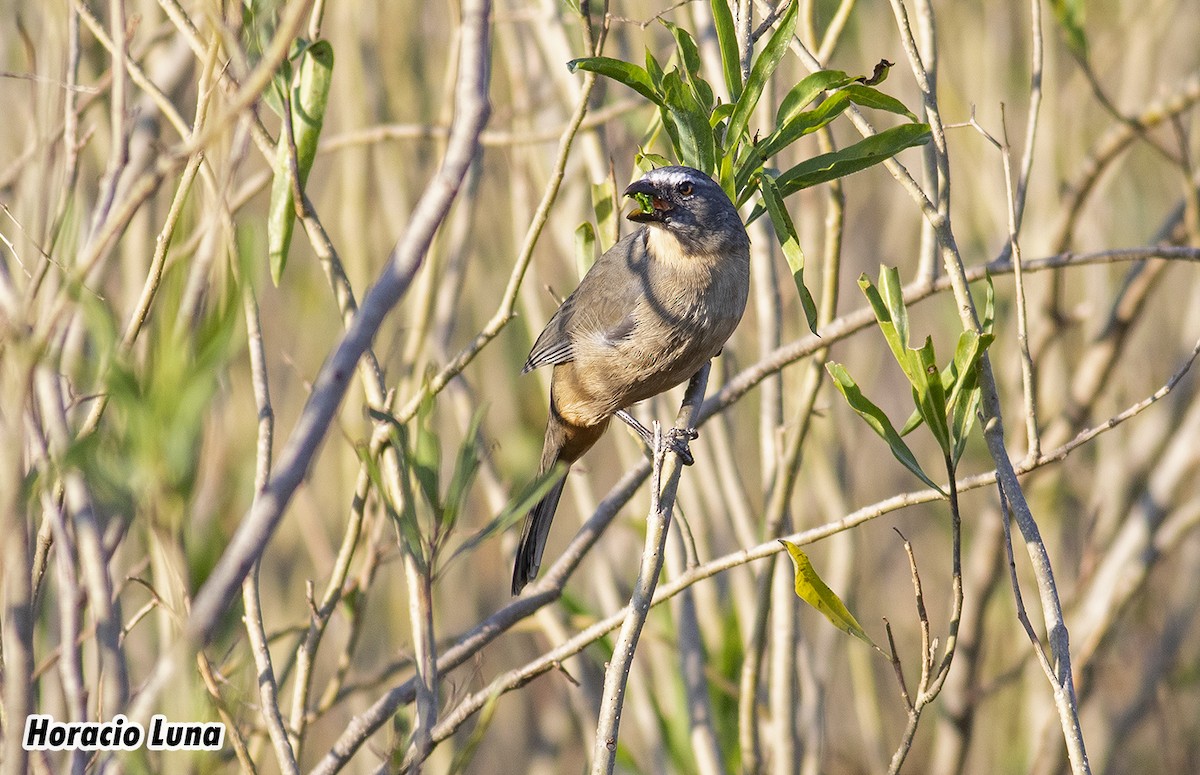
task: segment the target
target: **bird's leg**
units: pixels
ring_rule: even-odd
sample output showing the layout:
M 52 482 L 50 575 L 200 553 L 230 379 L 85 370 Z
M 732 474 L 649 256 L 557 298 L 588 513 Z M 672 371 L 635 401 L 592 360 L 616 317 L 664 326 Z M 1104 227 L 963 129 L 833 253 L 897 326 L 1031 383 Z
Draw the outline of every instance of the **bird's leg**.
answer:
M 683 429 L 672 427 L 667 430 L 665 437 L 665 442 L 668 448 L 675 452 L 683 464 L 689 466 L 694 463 L 694 459 L 690 451 L 689 442 L 698 438 L 698 432 L 693 429 Z M 652 432 L 643 424 L 624 409 L 616 411 L 616 416 L 632 428 L 639 437 L 652 449 L 654 441 Z

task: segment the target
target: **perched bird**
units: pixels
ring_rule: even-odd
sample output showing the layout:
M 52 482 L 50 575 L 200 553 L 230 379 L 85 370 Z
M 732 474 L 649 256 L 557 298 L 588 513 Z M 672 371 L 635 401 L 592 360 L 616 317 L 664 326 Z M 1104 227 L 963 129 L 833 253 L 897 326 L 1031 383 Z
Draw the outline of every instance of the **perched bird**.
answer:
M 652 170 L 625 190 L 625 195 L 646 204 L 626 216 L 643 226 L 619 241 L 599 258 L 553 316 L 534 344 L 522 373 L 552 364 L 550 407 L 540 468 L 541 475 L 556 468 L 562 473 L 548 493 L 526 516 L 515 562 L 511 593 L 516 594 L 537 575 L 550 527 L 570 466 L 600 438 L 615 413 L 649 443 L 652 434 L 625 410 L 690 378 L 721 349 L 743 316 L 749 289 L 749 238 L 735 207 L 723 190 L 706 174 L 688 167 L 674 166 Z M 686 464 L 692 462 L 686 443 L 695 433 L 672 434 L 670 443 Z

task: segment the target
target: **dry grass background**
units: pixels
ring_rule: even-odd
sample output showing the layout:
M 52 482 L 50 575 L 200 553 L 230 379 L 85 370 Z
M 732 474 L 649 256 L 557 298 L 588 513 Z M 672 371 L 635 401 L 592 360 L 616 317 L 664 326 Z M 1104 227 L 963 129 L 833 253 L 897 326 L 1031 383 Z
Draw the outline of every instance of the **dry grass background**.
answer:
M 83 276 L 95 218 L 112 219 L 138 179 L 182 146 L 181 134 L 141 84 L 123 77 L 125 118 L 113 115 L 112 56 L 86 23 L 78 34 L 78 91 L 69 89 L 70 21 L 84 8 L 105 26 L 123 8 L 128 54 L 190 128 L 203 83 L 247 72 L 239 4 L 184 2 L 198 49 L 167 14 L 174 1 L 4 2 L 0 16 L 0 237 L 0 512 L 4 521 L 4 772 L 27 766 L 14 744 L 29 708 L 63 720 L 126 713 L 178 637 L 190 603 L 253 501 L 258 427 L 242 294 L 258 300 L 278 453 L 344 327 L 312 243 L 299 226 L 281 286 L 267 275 L 265 224 L 271 165 L 248 138 L 249 112 L 229 113 L 229 92 L 214 88 L 203 170 L 190 189 L 169 247 L 163 285 L 129 354 L 113 353 L 141 293 L 182 169 L 170 167 Z M 1144 412 L 1022 480 L 1054 565 L 1071 639 L 1083 734 L 1096 773 L 1191 772 L 1200 760 L 1200 637 L 1196 593 L 1200 580 L 1200 409 L 1194 375 Z M 652 609 L 630 677 L 617 766 L 627 772 L 757 771 L 746 742 L 757 736 L 764 773 L 884 771 L 907 720 L 889 664 L 794 600 L 788 567 L 778 561 L 757 698 L 739 726 L 739 688 L 764 560 L 737 565 L 691 586 L 719 762 L 703 764 L 680 673 L 680 600 Z M 1142 246 L 1200 246 L 1197 185 L 1200 7 L 1194 0 L 1088 3 L 1089 78 L 1045 6 L 1043 99 L 1020 243 L 1024 260 Z M 555 164 L 556 148 L 584 82 L 563 64 L 584 53 L 578 15 L 564 3 L 502 0 L 493 7 L 489 121 L 463 186 L 405 298 L 380 327 L 373 349 L 400 409 L 492 319 Z M 376 493 L 367 498 L 344 586 L 314 660 L 303 743 L 295 738 L 296 651 L 335 567 L 374 423 L 356 379 L 262 558 L 258 582 L 280 707 L 301 772 L 317 766 L 354 718 L 413 675 L 412 594 L 393 524 Z M 590 187 L 612 171 L 622 186 L 652 111 L 620 85 L 600 80 L 567 162 L 560 191 L 517 296 L 516 315 L 434 399 L 428 426 L 442 443 L 443 487 L 475 411 L 485 407 L 477 443 L 483 462 L 431 589 L 437 650 L 507 606 L 512 537 L 495 534 L 447 564 L 450 550 L 502 512 L 535 471 L 546 409 L 547 373 L 518 374 L 533 337 L 579 276 L 573 229 L 593 216 Z M 461 9 L 445 2 L 330 2 L 318 26 L 337 54 L 322 146 L 305 189 L 359 300 L 380 271 L 446 148 Z M 682 479 L 673 530 L 686 527 L 687 558 L 672 538 L 665 581 L 685 567 L 829 522 L 919 486 L 828 385 L 804 419 L 800 399 L 813 370 L 803 358 L 772 375 L 706 424 Z M 1153 394 L 1186 360 L 1200 329 L 1195 250 L 1168 259 L 1096 262 L 1025 275 L 1043 452 Z M 944 691 L 920 724 L 906 772 L 1055 773 L 1069 768 L 1049 686 L 1013 610 L 994 486 L 963 494 L 966 609 L 958 654 Z M 967 121 L 1001 135 L 1002 104 L 1016 163 L 1024 151 L 1033 38 L 1029 3 L 936 1 L 939 98 L 950 144 L 953 228 L 968 268 L 995 260 L 1009 243 L 1002 157 Z M 473 716 L 429 755 L 427 771 L 559 773 L 587 769 L 609 637 Z M 919 658 L 919 628 L 899 529 L 915 548 L 935 636 L 947 628 L 950 534 L 944 501 L 888 511 L 807 547 L 813 562 L 879 643 L 888 618 L 911 681 Z M 550 604 L 513 618 L 512 627 L 438 679 L 439 714 L 624 606 L 636 573 L 649 497 L 642 486 Z M 207 687 L 189 655 L 151 707 L 173 719 L 227 720 L 246 752 L 129 754 L 90 763 L 99 771 L 287 771 L 268 734 L 240 600 L 232 600 L 205 650 Z M 865 306 L 854 280 L 886 263 L 914 282 L 924 261 L 921 212 L 888 172 L 877 166 L 843 180 L 839 315 Z M 756 224 L 753 303 L 712 373 L 709 395 L 776 346 L 805 338 L 804 318 L 765 225 Z M 633 437 L 616 427 L 571 475 L 542 574 L 642 454 Z M 882 3 L 853 7 L 827 65 L 866 74 L 881 57 L 898 63 L 883 88 L 915 109 L 921 104 L 891 13 Z M 714 46 L 707 3 L 614 3 L 605 53 L 640 63 L 644 46 L 669 57 L 671 34 L 649 19 L 660 12 Z M 1013 275 L 1000 271 L 994 363 L 1014 462 L 1027 452 Z M 824 342 L 898 423 L 911 411 L 907 388 L 874 327 Z M 826 282 L 831 192 L 823 185 L 789 199 L 816 292 Z M 781 448 L 802 419 L 810 423 L 784 532 L 768 533 L 761 522 Z M 416 712 L 408 702 L 345 764 L 344 772 L 371 772 L 405 755 Z M 913 307 L 913 332 L 949 353 L 959 329 L 953 297 L 944 291 Z M 31 772 L 66 772 L 84 759 L 49 751 L 28 756 Z M 1017 567 L 1035 628 L 1046 638 L 1027 559 L 1018 545 Z M 769 105 L 808 71 L 789 53 L 773 80 Z M 994 468 L 980 439 L 971 441 L 959 475 L 966 477 Z M 806 2 L 801 21 L 823 34 L 839 4 Z M 95 629 L 113 600 L 122 640 L 109 651 Z M 679 405 L 679 391 L 640 410 L 665 422 Z M 73 105 L 78 115 L 74 176 L 63 121 Z M 113 395 L 93 434 L 82 430 L 103 392 Z M 843 118 L 830 133 L 839 146 L 858 138 Z M 898 157 L 922 181 L 922 149 Z M 273 137 L 280 121 L 260 101 L 257 112 Z M 922 461 L 936 461 L 936 446 L 913 441 Z M 125 692 L 113 674 L 118 660 L 129 673 Z M 820 152 L 811 139 L 789 161 Z M 112 165 L 123 134 L 129 159 Z M 45 560 L 36 595 L 28 577 Z M 115 169 L 114 206 L 103 205 Z

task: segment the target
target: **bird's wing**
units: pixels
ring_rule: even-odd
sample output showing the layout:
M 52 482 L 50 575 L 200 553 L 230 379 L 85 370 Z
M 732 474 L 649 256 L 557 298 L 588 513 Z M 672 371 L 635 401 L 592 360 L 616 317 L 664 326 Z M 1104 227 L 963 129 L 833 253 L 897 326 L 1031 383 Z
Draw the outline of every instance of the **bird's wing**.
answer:
M 560 306 L 537 339 L 523 368 L 524 373 L 545 365 L 555 365 L 575 360 L 577 345 L 582 341 L 615 345 L 632 334 L 635 324 L 634 312 L 637 304 L 644 294 L 641 281 L 630 264 L 630 258 L 643 244 L 639 230 L 623 239 L 597 260 L 576 289 Z

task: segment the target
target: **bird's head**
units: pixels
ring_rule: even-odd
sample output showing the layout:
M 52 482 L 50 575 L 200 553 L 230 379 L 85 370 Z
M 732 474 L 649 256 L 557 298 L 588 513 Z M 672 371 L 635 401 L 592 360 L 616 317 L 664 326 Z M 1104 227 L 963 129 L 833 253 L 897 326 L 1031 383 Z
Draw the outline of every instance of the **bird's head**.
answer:
M 651 170 L 625 190 L 625 196 L 636 199 L 639 205 L 627 214 L 628 219 L 667 231 L 684 246 L 693 252 L 716 253 L 727 251 L 733 243 L 744 243 L 747 239 L 745 229 L 732 202 L 718 184 L 707 175 L 693 168 L 682 166 L 671 166 Z

